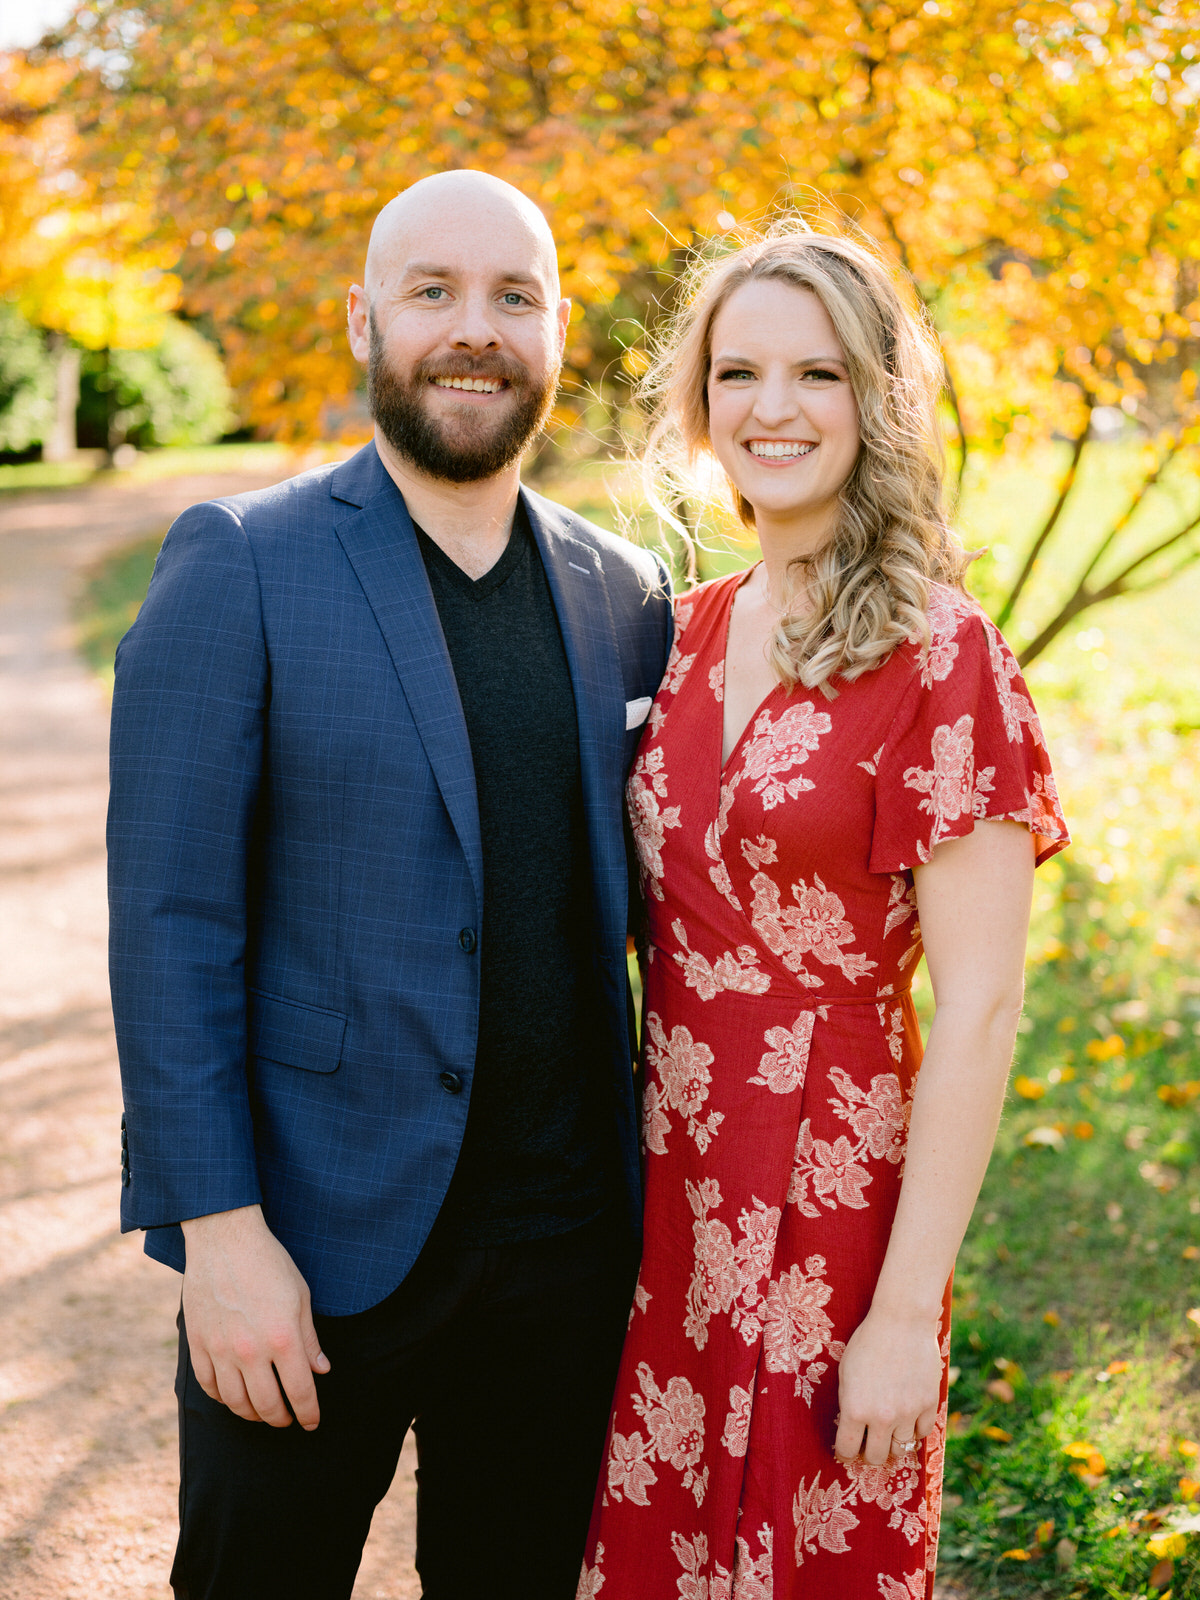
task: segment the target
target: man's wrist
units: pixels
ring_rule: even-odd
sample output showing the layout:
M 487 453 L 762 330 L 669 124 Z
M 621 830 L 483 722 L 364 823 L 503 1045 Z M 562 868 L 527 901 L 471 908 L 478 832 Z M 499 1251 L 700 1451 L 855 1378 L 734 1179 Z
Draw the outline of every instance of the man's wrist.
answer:
M 219 1232 L 254 1226 L 255 1222 L 263 1222 L 261 1206 L 257 1204 L 207 1214 L 184 1220 L 180 1224 L 186 1240 L 199 1238 Z

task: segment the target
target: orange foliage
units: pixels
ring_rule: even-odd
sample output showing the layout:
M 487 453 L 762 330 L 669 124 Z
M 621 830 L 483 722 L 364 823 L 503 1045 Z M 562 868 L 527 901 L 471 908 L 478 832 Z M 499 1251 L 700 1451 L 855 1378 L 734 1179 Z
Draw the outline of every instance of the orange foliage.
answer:
M 968 431 L 979 438 L 1079 425 L 1089 399 L 1135 406 L 1158 428 L 1191 421 L 1186 370 L 1200 348 L 1196 274 L 1198 155 L 1193 25 L 1167 3 L 1033 0 L 1014 11 L 1007 0 L 788 0 L 788 5 L 610 0 L 392 0 L 372 6 L 334 0 L 100 0 L 81 15 L 72 48 L 120 50 L 88 87 L 92 145 L 103 192 L 157 196 L 162 236 L 178 246 L 189 308 L 213 317 L 253 415 L 279 433 L 316 431 L 324 402 L 357 382 L 342 336 L 345 284 L 358 274 L 370 217 L 389 196 L 431 170 L 477 165 L 518 183 L 547 209 L 559 240 L 566 289 L 585 309 L 569 346 L 573 371 L 596 384 L 615 374 L 622 347 L 640 344 L 685 249 L 787 202 L 831 196 L 908 263 L 933 301 L 948 340 Z

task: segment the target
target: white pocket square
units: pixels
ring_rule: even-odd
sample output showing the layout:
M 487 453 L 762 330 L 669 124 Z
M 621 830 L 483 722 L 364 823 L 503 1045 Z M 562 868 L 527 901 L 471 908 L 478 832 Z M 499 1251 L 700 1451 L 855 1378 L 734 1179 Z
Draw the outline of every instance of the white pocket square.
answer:
M 652 704 L 652 697 L 644 696 L 626 702 L 626 732 L 642 725 L 646 720 Z

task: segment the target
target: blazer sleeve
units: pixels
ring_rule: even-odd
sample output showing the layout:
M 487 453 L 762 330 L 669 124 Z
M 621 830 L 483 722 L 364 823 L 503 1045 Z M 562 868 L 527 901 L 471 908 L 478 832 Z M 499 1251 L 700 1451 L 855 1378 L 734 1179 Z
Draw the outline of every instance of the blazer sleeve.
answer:
M 259 1201 L 246 1068 L 245 954 L 247 937 L 247 875 L 260 778 L 269 675 L 257 572 L 246 533 L 232 508 L 212 503 L 191 508 L 173 525 L 160 554 L 145 604 L 117 653 L 111 741 L 111 794 L 108 827 L 110 900 L 110 974 L 125 1105 L 128 1158 L 122 1194 L 122 1229 L 157 1227 Z

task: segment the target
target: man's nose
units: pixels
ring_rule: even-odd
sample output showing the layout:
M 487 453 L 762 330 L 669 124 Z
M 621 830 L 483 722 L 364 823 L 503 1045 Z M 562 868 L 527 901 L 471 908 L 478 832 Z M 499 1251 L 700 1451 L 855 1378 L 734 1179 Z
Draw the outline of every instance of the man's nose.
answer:
M 489 298 L 484 295 L 467 295 L 460 301 L 450 334 L 450 343 L 454 349 L 480 351 L 499 348 L 502 343 L 498 322 Z

